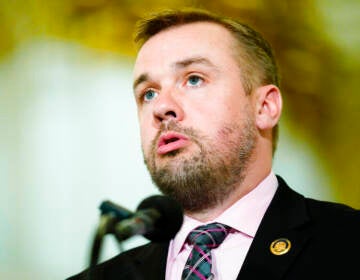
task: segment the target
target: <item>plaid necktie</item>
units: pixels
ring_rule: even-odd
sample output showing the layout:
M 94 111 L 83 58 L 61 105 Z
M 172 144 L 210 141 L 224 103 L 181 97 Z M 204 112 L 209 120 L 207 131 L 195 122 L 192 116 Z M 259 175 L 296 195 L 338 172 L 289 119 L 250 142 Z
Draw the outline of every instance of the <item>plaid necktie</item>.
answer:
M 217 248 L 223 241 L 225 239 L 231 228 L 225 225 L 218 223 L 212 223 L 206 225 L 200 226 L 196 228 L 190 232 L 187 238 L 187 242 L 193 245 L 193 248 L 185 265 L 182 275 L 182 280 L 199 280 L 213 279 L 213 275 L 211 272 L 211 266 L 212 262 L 211 257 L 211 249 Z

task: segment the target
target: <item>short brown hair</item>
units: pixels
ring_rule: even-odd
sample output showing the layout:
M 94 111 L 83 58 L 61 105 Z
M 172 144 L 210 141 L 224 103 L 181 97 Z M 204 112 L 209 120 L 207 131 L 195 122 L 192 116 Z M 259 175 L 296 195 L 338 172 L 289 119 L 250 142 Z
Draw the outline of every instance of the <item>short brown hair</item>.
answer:
M 166 10 L 152 15 L 139 21 L 137 24 L 134 40 L 141 46 L 153 36 L 162 31 L 173 27 L 196 22 L 212 22 L 220 25 L 226 28 L 233 36 L 237 44 L 237 48 L 236 57 L 240 66 L 241 77 L 245 92 L 250 95 L 252 91 L 256 87 L 269 84 L 273 84 L 279 87 L 279 80 L 277 67 L 271 46 L 263 37 L 261 34 L 245 24 L 230 18 L 220 16 L 204 10 L 196 9 L 182 9 L 180 10 Z M 278 124 L 273 129 L 273 152 L 275 151 L 278 137 Z

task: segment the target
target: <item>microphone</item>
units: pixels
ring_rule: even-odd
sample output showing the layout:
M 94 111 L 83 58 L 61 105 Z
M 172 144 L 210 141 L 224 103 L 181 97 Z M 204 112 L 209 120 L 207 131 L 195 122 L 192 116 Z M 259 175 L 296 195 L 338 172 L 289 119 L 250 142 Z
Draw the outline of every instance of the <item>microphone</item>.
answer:
M 135 235 L 142 235 L 151 241 L 158 242 L 163 242 L 168 241 L 174 237 L 179 230 L 183 222 L 183 210 L 179 203 L 170 197 L 161 195 L 153 195 L 143 200 L 139 205 L 135 213 L 132 213 L 128 210 L 109 201 L 104 201 L 100 208 L 104 213 L 114 216 L 115 222 L 111 223 L 111 226 L 108 230 L 108 232 L 114 233 L 119 242 L 123 241 Z
M 92 268 L 97 264 L 101 250 L 103 237 L 108 233 L 113 233 L 119 242 L 123 241 L 135 235 L 141 235 L 153 242 L 166 242 L 173 238 L 179 230 L 183 222 L 183 209 L 177 201 L 167 196 L 158 195 L 154 195 L 142 201 L 138 207 L 135 213 L 110 201 L 105 201 L 100 205 L 101 215 L 101 219 L 93 239 L 91 251 L 88 275 L 89 279 L 93 280 Z
M 102 215 L 108 215 L 113 217 L 114 218 L 114 222 L 116 222 L 120 221 L 124 219 L 130 218 L 134 213 L 127 209 L 114 203 L 109 200 L 105 200 L 107 201 L 103 201 L 99 207 L 100 210 Z

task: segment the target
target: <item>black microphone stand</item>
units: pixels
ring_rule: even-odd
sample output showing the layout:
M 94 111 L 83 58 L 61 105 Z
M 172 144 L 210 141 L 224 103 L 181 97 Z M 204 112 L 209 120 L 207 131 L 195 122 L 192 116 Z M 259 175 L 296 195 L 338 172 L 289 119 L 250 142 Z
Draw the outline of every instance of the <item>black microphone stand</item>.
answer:
M 102 247 L 103 240 L 104 236 L 108 233 L 110 227 L 114 224 L 115 220 L 116 220 L 114 216 L 108 214 L 106 215 L 101 215 L 99 224 L 95 233 L 92 244 L 90 258 L 88 272 L 87 279 L 89 280 L 93 280 L 94 278 L 94 268 L 98 262 Z
M 131 216 L 132 212 L 107 200 L 107 201 L 102 202 L 99 208 L 101 212 L 100 221 L 93 238 L 90 257 L 88 270 L 87 275 L 87 280 L 94 280 L 94 269 L 98 262 L 101 252 L 103 241 L 104 236 L 109 233 L 114 233 L 114 228 L 116 223 Z M 120 247 L 121 249 L 121 242 Z

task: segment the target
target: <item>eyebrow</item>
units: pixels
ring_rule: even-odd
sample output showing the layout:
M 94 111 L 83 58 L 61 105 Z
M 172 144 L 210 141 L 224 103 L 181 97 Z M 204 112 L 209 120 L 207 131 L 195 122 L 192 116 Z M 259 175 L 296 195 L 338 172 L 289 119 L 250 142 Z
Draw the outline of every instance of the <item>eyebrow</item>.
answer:
M 171 68 L 173 68 L 176 70 L 180 69 L 185 68 L 191 65 L 196 65 L 198 64 L 207 66 L 212 68 L 217 69 L 217 68 L 211 61 L 206 58 L 200 56 L 198 57 L 193 57 L 187 58 L 183 60 L 174 62 L 175 63 L 171 64 Z M 133 89 L 135 90 L 137 86 L 138 86 L 142 83 L 149 81 L 151 79 L 148 73 L 143 73 L 136 79 L 135 80 L 133 84 Z
M 146 72 L 145 74 L 141 74 L 137 79 L 136 78 L 133 84 L 133 90 L 135 90 L 138 85 L 149 80 L 150 80 L 150 78 L 148 74 Z

